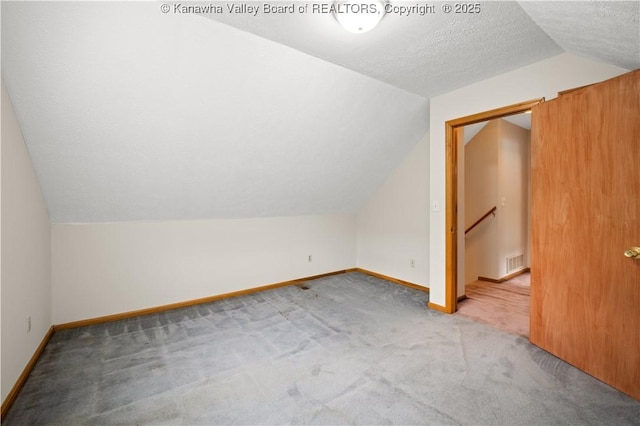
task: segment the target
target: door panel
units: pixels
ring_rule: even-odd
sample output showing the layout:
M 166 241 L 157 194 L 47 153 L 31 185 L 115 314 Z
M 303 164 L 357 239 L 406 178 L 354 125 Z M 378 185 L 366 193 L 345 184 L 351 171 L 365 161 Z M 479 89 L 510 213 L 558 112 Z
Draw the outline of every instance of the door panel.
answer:
M 627 258 L 623 254 L 626 249 L 640 245 L 640 70 L 604 82 L 570 92 L 533 108 L 532 121 L 532 252 L 530 341 L 535 344 L 618 389 L 640 400 L 640 261 Z

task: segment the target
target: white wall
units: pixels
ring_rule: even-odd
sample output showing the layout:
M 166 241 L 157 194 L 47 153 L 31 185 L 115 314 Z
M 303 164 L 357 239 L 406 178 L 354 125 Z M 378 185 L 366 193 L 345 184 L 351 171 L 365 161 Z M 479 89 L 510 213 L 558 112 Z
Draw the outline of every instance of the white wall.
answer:
M 1 396 L 4 400 L 52 324 L 51 309 L 50 264 L 51 260 L 50 225 L 48 214 L 21 131 L 8 95 L 2 81 L 1 118 L 1 224 L 2 232 L 1 249 Z M 27 316 L 31 316 L 31 332 L 27 331 Z
M 424 286 L 428 286 L 428 249 L 427 242 L 429 238 L 428 225 L 428 193 L 429 135 L 427 134 L 414 148 L 395 172 L 390 175 L 385 182 L 367 202 L 357 215 L 357 267 Z M 415 267 L 410 267 L 410 259 L 415 259 Z
M 52 224 L 52 252 L 53 323 L 58 324 L 201 298 L 354 267 L 356 262 L 355 215 L 326 215 L 247 219 L 83 224 Z M 312 262 L 308 263 L 308 255 L 312 255 Z
M 568 54 L 562 54 L 433 98 L 430 101 L 430 159 L 429 176 L 431 201 L 438 201 L 444 208 L 445 200 L 445 121 L 541 97 L 549 99 L 556 97 L 558 91 L 564 90 L 604 80 L 622 74 L 625 70 Z M 429 253 L 430 259 L 429 272 L 430 302 L 445 306 L 445 208 L 437 212 L 430 211 L 429 226 Z

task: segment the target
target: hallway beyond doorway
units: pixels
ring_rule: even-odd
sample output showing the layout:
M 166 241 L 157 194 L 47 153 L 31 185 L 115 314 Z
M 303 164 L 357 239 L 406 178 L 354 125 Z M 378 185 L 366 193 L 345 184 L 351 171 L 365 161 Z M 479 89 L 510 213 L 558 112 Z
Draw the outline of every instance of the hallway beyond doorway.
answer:
M 524 273 L 502 283 L 495 283 L 484 281 L 476 281 L 466 286 L 466 299 L 459 302 L 457 314 L 467 317 L 476 321 L 484 323 L 501 330 L 529 338 L 530 298 L 530 273 Z

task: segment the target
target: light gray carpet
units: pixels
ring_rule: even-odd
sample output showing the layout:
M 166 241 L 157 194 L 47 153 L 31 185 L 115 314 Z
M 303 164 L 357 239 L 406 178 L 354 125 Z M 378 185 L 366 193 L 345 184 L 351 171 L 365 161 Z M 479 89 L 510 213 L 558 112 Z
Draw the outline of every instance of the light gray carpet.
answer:
M 6 425 L 65 424 L 526 424 L 640 424 L 640 403 L 529 344 L 527 340 L 457 316 L 444 315 L 424 307 L 429 295 L 355 272 L 307 282 L 308 290 L 292 286 L 163 313 L 56 333 L 6 418 Z

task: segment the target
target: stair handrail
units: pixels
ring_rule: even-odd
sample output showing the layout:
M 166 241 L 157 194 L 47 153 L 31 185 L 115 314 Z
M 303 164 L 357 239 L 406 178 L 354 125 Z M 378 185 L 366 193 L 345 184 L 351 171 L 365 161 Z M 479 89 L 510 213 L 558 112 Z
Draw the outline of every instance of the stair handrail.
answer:
M 485 219 L 490 215 L 493 214 L 495 218 L 497 207 L 498 206 L 495 206 L 492 208 L 479 219 L 474 223 L 467 229 L 465 231 L 465 235 L 478 225 Z

